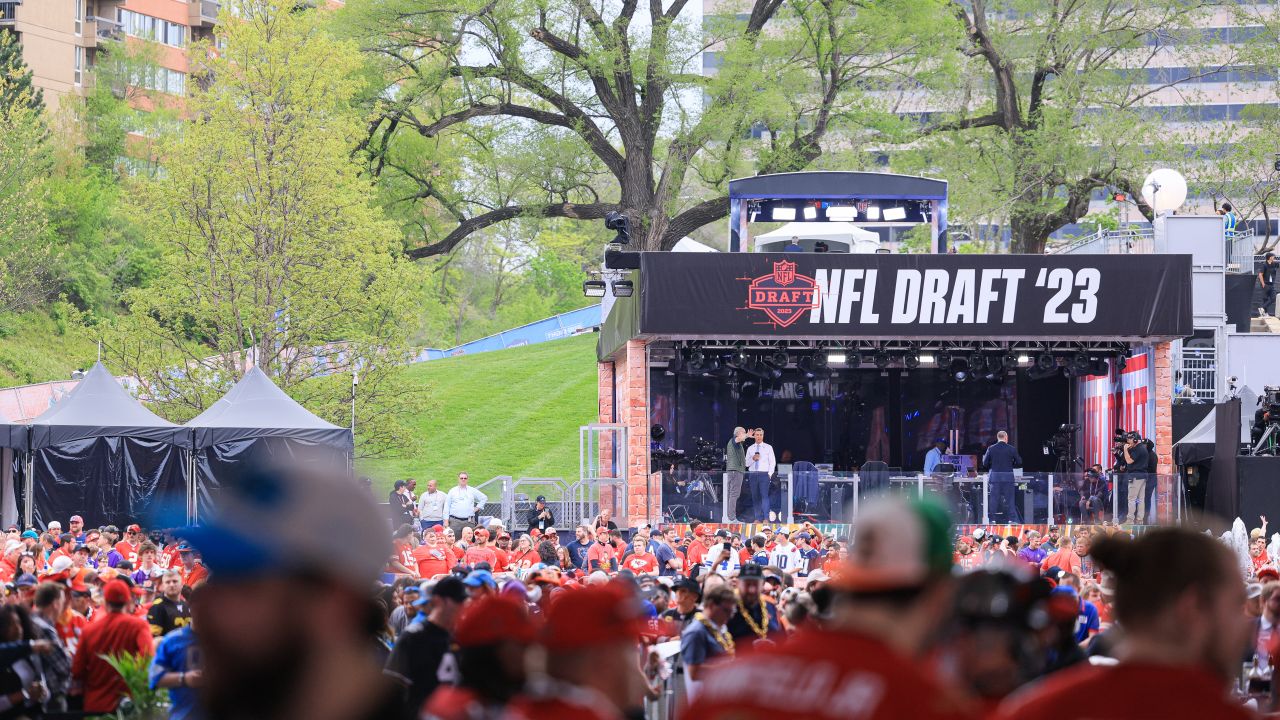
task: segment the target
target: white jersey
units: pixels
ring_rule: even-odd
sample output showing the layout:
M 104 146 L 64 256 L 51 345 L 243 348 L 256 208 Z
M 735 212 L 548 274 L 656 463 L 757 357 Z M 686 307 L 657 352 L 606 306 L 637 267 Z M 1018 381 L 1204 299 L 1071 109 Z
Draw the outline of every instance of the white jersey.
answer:
M 709 572 L 714 572 L 726 576 L 737 573 L 741 567 L 741 560 L 738 552 L 729 545 L 724 543 L 712 545 L 704 556 L 703 564 Z M 728 560 L 719 563 L 715 562 L 726 548 L 730 551 Z
M 789 544 L 785 549 L 780 545 L 776 546 L 773 550 L 769 552 L 769 564 L 777 567 L 787 573 L 795 573 L 806 568 L 802 567 L 802 558 L 798 548 L 793 544 Z

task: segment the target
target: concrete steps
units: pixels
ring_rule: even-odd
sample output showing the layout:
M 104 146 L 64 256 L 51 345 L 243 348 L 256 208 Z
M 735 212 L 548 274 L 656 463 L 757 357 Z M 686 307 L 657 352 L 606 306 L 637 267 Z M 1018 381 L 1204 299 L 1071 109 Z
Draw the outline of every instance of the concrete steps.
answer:
M 1251 321 L 1250 333 L 1280 333 L 1280 318 L 1271 315 L 1260 317 L 1253 317 Z

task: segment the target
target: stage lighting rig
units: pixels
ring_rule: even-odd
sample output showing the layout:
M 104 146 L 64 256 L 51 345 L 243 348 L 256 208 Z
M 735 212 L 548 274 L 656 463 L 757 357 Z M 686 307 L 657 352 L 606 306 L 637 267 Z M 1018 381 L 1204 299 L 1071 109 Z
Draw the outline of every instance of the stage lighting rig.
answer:
M 588 279 L 583 282 L 583 292 L 586 297 L 594 297 L 599 298 L 604 297 L 607 289 L 607 285 L 605 281 L 600 279 Z
M 891 364 L 891 359 L 888 353 L 883 350 L 880 350 L 875 353 L 873 360 L 876 367 L 882 370 L 887 368 Z
M 845 363 L 847 367 L 854 368 L 860 367 L 862 363 L 862 358 L 861 353 L 855 350 L 847 355 L 846 358 Z
M 611 283 L 614 297 L 631 297 L 634 292 L 634 283 L 630 280 L 615 280 Z
M 1047 352 L 1045 353 L 1040 353 L 1036 358 L 1036 367 L 1042 371 L 1049 371 L 1057 368 L 1057 360 L 1052 354 Z
M 1004 370 L 1015 370 L 1018 365 L 1018 357 L 1011 352 L 1007 352 L 1001 356 L 1001 363 Z
M 829 359 L 828 354 L 820 351 L 813 356 L 813 366 L 815 370 L 820 370 L 828 367 Z
M 807 379 L 811 379 L 815 377 L 814 364 L 814 357 L 810 355 L 806 355 L 799 360 L 796 367 L 801 371 L 802 375 Z
M 1091 363 L 1088 355 L 1082 352 L 1077 352 L 1072 359 L 1072 370 L 1074 375 L 1079 376 L 1086 376 L 1089 372 Z
M 939 368 L 950 369 L 954 359 L 950 351 L 944 349 L 939 351 L 936 355 L 936 363 Z
M 920 356 L 917 350 L 913 349 L 904 356 L 904 367 L 909 370 L 917 369 L 920 365 L 921 361 Z
M 790 360 L 788 355 L 785 351 L 778 350 L 771 355 L 770 360 L 777 368 L 784 368 L 789 364 Z

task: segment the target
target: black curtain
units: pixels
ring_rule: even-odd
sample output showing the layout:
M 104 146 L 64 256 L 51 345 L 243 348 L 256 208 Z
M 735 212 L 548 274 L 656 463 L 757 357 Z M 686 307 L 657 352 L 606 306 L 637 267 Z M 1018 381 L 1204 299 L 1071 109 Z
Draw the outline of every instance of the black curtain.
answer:
M 1233 398 L 1216 406 L 1215 425 L 1215 453 L 1212 465 L 1212 483 L 1206 490 L 1205 511 L 1228 521 L 1238 516 L 1238 490 L 1237 457 L 1239 453 L 1241 422 L 1241 402 L 1239 398 Z
M 98 437 L 51 446 L 34 451 L 34 493 L 33 522 L 41 528 L 54 519 L 64 522 L 72 515 L 82 515 L 88 528 L 111 523 L 121 528 L 136 522 L 152 527 L 178 527 L 185 524 L 186 486 L 182 449 L 161 441 L 119 437 Z
M 277 463 L 292 465 L 321 463 L 336 467 L 346 467 L 346 453 L 336 448 L 284 437 L 263 437 L 218 444 L 196 452 L 195 477 L 198 521 L 205 520 L 210 509 L 215 506 L 221 487 L 230 479 L 255 467 Z

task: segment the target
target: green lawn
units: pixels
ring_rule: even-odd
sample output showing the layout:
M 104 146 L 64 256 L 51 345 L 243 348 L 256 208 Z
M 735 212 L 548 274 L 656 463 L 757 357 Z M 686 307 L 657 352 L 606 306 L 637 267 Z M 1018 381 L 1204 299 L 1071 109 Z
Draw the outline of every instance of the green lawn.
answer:
M 426 479 L 435 478 L 445 490 L 455 484 L 458 472 L 467 470 L 474 486 L 497 475 L 576 478 L 579 472 L 578 427 L 596 420 L 597 407 L 596 334 L 589 334 L 525 347 L 420 363 L 407 370 L 411 379 L 430 384 L 432 408 L 412 420 L 415 437 L 411 450 L 401 457 L 363 460 L 357 470 L 372 477 L 378 485 L 389 487 L 395 479 L 414 477 L 422 489 Z
M 83 335 L 72 332 L 64 332 L 58 321 L 42 311 L 34 311 L 18 316 L 0 316 L 0 388 L 54 380 L 69 380 L 71 372 L 78 368 L 88 369 L 96 358 L 96 344 Z

